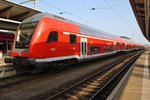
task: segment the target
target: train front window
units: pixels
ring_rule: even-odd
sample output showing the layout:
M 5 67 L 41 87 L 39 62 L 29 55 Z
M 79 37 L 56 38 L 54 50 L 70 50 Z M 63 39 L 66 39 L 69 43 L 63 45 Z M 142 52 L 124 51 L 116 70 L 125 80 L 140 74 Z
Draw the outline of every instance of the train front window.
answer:
M 17 36 L 16 44 L 20 44 L 21 45 L 16 45 L 16 47 L 21 48 L 28 48 L 30 42 L 33 35 L 35 29 L 38 24 L 38 21 L 33 21 L 35 22 L 30 22 L 22 23 L 19 28 Z

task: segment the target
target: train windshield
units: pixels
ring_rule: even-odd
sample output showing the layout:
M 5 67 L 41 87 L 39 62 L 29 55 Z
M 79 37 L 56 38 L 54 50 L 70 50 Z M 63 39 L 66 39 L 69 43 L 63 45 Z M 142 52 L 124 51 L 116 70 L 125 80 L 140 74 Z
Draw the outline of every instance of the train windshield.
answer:
M 38 21 L 33 21 L 35 22 L 30 22 L 22 23 L 19 28 L 17 36 L 16 44 L 16 48 L 28 48 L 30 42 L 33 35 L 35 29 L 38 24 Z

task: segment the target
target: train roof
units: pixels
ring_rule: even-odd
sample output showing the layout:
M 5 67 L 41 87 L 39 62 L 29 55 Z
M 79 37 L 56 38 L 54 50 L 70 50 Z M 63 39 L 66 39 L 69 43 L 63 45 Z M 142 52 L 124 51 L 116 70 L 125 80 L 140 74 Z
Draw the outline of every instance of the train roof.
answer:
M 53 14 L 47 13 L 40 13 L 35 15 L 31 17 L 30 17 L 23 21 L 23 24 L 25 22 L 34 21 L 38 21 L 42 19 L 44 17 L 48 17 L 56 19 L 62 21 L 66 22 L 80 26 L 80 30 L 83 28 L 93 31 L 99 33 L 105 37 L 106 37 L 112 40 L 117 40 L 118 41 L 131 43 L 131 41 L 128 41 L 124 39 L 119 37 L 120 36 L 112 35 L 103 31 L 97 29 L 90 26 L 79 23 L 71 20 L 69 20 L 66 18 L 61 17 Z
M 82 24 L 68 19 L 66 18 L 61 17 L 53 14 L 47 13 L 41 13 L 37 14 L 29 18 L 28 18 L 22 22 L 31 21 L 36 21 L 40 20 L 44 17 L 48 17 L 52 18 L 63 21 L 67 22 L 78 25 L 82 27 L 85 27 L 89 29 L 101 32 L 107 34 L 106 32 L 99 30 L 95 28 L 91 27 L 87 25 Z M 114 34 L 114 36 L 115 36 L 115 35 Z

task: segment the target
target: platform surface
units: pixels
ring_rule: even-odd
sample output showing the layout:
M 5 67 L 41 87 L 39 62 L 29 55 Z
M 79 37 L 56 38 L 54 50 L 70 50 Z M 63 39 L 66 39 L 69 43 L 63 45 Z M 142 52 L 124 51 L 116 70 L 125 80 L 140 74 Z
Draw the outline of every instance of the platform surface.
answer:
M 129 76 L 122 90 L 119 94 L 120 94 L 119 100 L 150 100 L 150 50 L 148 50 L 144 52 L 139 58 L 136 62 L 132 70 L 132 71 Z
M 3 67 L 5 65 L 10 65 L 12 64 L 8 64 L 4 63 L 4 58 L 7 58 L 5 57 L 9 58 L 11 56 L 5 56 L 7 55 L 3 56 L 0 60 L 0 67 Z
M 5 66 L 4 59 L 3 57 L 1 60 L 0 58 L 0 66 L 1 68 L 4 64 Z

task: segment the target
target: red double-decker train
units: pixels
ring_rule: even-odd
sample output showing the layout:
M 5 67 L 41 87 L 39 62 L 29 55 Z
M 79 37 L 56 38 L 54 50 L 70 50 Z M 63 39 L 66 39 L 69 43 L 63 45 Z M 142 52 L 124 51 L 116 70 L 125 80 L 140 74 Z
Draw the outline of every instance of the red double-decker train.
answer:
M 13 45 L 12 52 L 12 56 L 11 60 L 10 58 L 5 59 L 6 64 L 7 63 L 12 63 L 18 66 L 30 66 L 28 65 L 34 66 L 37 68 L 42 68 L 46 66 L 58 67 L 64 65 L 75 63 L 79 61 L 96 58 L 97 57 L 102 57 L 108 55 L 114 54 L 121 51 L 126 52 L 131 51 L 135 49 L 137 50 L 142 48 L 142 46 L 132 42 L 130 42 L 117 36 L 111 35 L 104 32 L 85 25 L 80 24 L 63 18 L 55 15 L 53 15 L 46 13 L 41 13 L 39 14 L 31 17 L 23 21 L 19 27 Z

